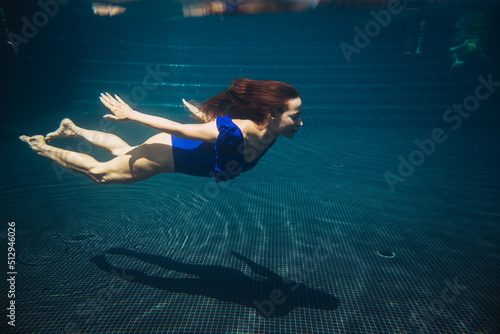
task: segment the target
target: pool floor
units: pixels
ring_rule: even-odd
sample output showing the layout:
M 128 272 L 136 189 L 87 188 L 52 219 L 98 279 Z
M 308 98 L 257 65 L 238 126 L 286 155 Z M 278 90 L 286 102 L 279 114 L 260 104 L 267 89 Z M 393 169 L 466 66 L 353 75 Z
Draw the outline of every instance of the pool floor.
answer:
M 64 172 L 34 154 L 20 141 L 3 142 L 8 155 L 16 158 L 5 162 L 6 179 L 2 187 L 2 252 L 7 246 L 7 220 L 16 222 L 16 322 L 15 333 L 427 333 L 498 333 L 499 186 L 499 172 L 498 132 L 487 128 L 446 129 L 447 141 L 435 145 L 434 151 L 419 161 L 415 141 L 430 137 L 431 128 L 356 128 L 304 127 L 292 140 L 280 138 L 255 169 L 230 182 L 217 185 L 212 180 L 182 175 L 160 175 L 135 185 L 96 185 L 83 176 Z M 399 157 L 416 163 L 404 170 Z M 53 120 L 37 125 L 49 131 Z M 62 146 L 77 147 L 77 141 L 66 141 Z

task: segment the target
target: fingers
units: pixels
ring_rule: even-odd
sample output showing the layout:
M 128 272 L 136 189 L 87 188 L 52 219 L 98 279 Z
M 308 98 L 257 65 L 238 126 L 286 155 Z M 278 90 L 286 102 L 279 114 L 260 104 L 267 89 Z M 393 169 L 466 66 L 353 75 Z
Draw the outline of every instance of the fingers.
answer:
M 125 123 L 129 121 L 128 119 L 120 117 L 111 114 L 107 114 L 103 116 L 103 118 L 108 119 L 110 119 L 121 123 Z
M 107 100 L 109 100 L 108 97 L 108 93 L 101 93 L 100 96 L 100 98 Z
M 125 103 L 118 95 L 114 94 L 114 97 L 120 102 L 125 104 Z
M 103 93 L 101 93 L 99 99 L 100 97 L 101 102 L 107 106 L 112 104 L 113 101 L 109 99 L 109 97 Z
M 188 109 L 191 112 L 198 115 L 202 114 L 198 108 L 192 104 L 188 102 L 183 99 L 183 103 Z
M 111 105 L 112 106 L 115 106 L 119 104 L 123 104 L 128 106 L 128 104 L 123 101 L 117 94 L 114 94 L 114 97 L 110 94 L 106 92 L 107 93 L 102 93 L 100 94 L 100 98 L 101 102 L 107 106 L 109 109 Z
M 207 117 L 200 109 L 184 99 L 182 99 L 183 103 L 188 110 L 192 113 L 190 116 L 192 118 L 199 121 L 203 122 L 207 122 L 209 121 Z
M 183 101 L 184 105 L 190 109 L 190 110 L 195 109 L 197 110 L 197 108 L 192 104 L 184 100 Z
M 192 105 L 184 99 L 182 99 L 182 101 L 185 107 L 189 109 L 187 110 L 190 110 L 191 112 L 192 106 Z
M 100 101 L 109 109 L 113 108 L 112 107 L 103 97 L 100 97 Z
M 101 93 L 100 97 L 99 98 L 102 103 L 109 109 L 114 113 L 113 108 L 117 107 L 118 105 L 122 103 L 125 104 L 121 98 L 120 98 L 115 94 L 116 99 L 108 93 L 107 92 L 105 93 Z
M 107 102 L 108 104 L 113 105 L 119 102 L 117 99 L 113 98 L 114 97 L 110 94 L 106 92 L 107 93 L 101 93 L 100 96 L 101 101 L 103 100 Z

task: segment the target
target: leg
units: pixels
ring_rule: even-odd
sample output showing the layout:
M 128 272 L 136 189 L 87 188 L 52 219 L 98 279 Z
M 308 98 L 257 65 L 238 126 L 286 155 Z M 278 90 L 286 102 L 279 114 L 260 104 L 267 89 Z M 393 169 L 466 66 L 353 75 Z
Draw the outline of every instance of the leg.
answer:
M 98 131 L 84 129 L 75 125 L 70 119 L 66 118 L 61 122 L 60 126 L 57 130 L 46 135 L 45 139 L 49 141 L 53 139 L 65 137 L 70 137 L 84 139 L 96 146 L 105 150 L 116 156 L 121 155 L 132 148 L 127 143 L 117 136 L 113 134 L 110 134 Z
M 18 137 L 23 141 L 26 142 L 37 154 L 52 160 L 55 162 L 71 171 L 79 173 L 87 176 L 94 180 L 89 173 L 89 170 L 99 165 L 100 163 L 92 157 L 88 155 L 58 148 L 47 145 L 43 136 L 39 135 L 34 137 L 22 136 Z
M 137 146 L 107 162 L 101 163 L 90 170 L 90 172 L 99 183 L 131 183 L 144 180 L 160 173 L 174 173 L 174 165 L 173 154 L 171 144 L 171 136 L 165 133 L 161 133 L 152 137 L 142 144 Z
M 148 178 L 160 173 L 171 173 L 174 171 L 173 158 L 170 135 L 166 134 L 160 134 L 151 138 L 143 144 L 133 148 L 124 154 L 120 155 L 109 161 L 103 163 L 99 162 L 92 157 L 85 154 L 66 150 L 47 145 L 43 136 L 21 136 L 20 139 L 28 143 L 33 150 L 38 154 L 54 161 L 64 167 L 70 170 L 84 175 L 98 183 L 119 183 L 123 184 L 137 182 Z
M 164 256 L 142 253 L 137 252 L 122 248 L 111 248 L 105 252 L 109 254 L 129 256 L 136 258 L 148 263 L 158 266 L 167 270 L 172 270 L 207 279 L 213 278 L 215 279 L 219 277 L 242 277 L 244 274 L 235 269 L 218 265 L 206 265 L 187 263 L 180 262 Z

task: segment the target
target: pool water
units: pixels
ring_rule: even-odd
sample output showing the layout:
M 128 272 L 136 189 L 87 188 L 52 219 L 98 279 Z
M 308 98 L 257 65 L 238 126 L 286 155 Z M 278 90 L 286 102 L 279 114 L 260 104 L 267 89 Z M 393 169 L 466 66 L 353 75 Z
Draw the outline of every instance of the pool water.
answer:
M 451 52 L 457 19 L 484 7 L 431 8 L 401 12 L 348 61 L 339 46 L 343 42 L 353 45 L 357 26 L 362 28 L 373 19 L 367 10 L 329 9 L 301 12 L 183 18 L 176 10 L 160 16 L 165 4 L 145 3 L 130 5 L 125 16 L 94 17 L 87 2 L 67 3 L 58 15 L 12 58 L 13 90 L 1 137 L 4 149 L 0 241 L 3 257 L 7 260 L 8 222 L 15 222 L 16 266 L 15 329 L 2 319 L 2 332 L 27 333 L 498 333 L 500 181 L 499 117 L 498 50 L 493 40 L 500 27 L 491 24 L 482 32 L 484 56 L 454 67 Z M 158 176 L 132 185 L 97 185 L 81 175 L 69 173 L 32 153 L 16 136 L 42 134 L 53 131 L 66 116 L 82 127 L 113 132 L 131 144 L 139 144 L 156 132 L 135 124 L 100 121 L 106 111 L 97 98 L 104 91 L 119 94 L 139 110 L 181 122 L 191 122 L 180 99 L 201 101 L 227 88 L 232 78 L 275 79 L 291 83 L 302 93 L 304 126 L 293 139 L 279 138 L 254 169 L 229 182 L 216 184 L 213 180 L 179 174 Z M 53 145 L 90 154 L 103 161 L 110 158 L 106 153 L 76 140 L 62 139 Z M 447 113 L 456 104 L 466 105 L 461 113 Z M 2 298 L 5 309 L 13 298 Z M 10 291 L 4 280 L 2 291 Z

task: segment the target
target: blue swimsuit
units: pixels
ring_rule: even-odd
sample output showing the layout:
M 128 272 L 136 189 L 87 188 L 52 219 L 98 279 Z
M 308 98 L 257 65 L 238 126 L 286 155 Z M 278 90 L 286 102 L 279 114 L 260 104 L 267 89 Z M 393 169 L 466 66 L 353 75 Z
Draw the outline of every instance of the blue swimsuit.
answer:
M 242 172 L 252 169 L 258 162 L 262 156 L 274 143 L 274 140 L 262 155 L 258 158 L 250 163 L 245 163 L 243 152 L 243 135 L 241 129 L 233 122 L 231 117 L 228 115 L 223 117 L 218 116 L 216 122 L 219 134 L 215 144 L 202 141 L 184 139 L 172 136 L 172 144 L 175 172 L 198 176 L 213 177 L 217 182 L 230 180 L 237 176 Z

